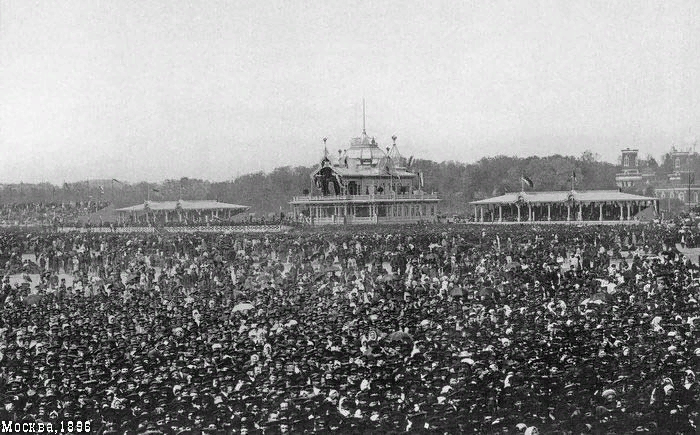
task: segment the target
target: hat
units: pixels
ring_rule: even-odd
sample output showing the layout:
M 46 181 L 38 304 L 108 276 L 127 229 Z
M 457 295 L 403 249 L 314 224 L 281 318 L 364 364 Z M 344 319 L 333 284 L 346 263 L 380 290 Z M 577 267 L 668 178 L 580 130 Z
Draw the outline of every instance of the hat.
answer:
M 607 389 L 603 391 L 601 395 L 603 398 L 608 399 L 614 398 L 614 397 L 616 394 L 615 390 L 611 389 Z

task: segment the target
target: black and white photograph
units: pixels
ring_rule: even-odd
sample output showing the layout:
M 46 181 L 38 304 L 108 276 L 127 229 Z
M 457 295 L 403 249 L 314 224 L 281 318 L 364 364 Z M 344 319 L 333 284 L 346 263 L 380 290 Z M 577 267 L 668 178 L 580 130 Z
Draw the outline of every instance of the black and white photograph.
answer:
M 0 0 L 0 433 L 132 435 L 181 434 L 477 434 L 481 435 L 700 434 L 700 152 L 700 2 L 693 0 L 364 1 L 118 0 Z

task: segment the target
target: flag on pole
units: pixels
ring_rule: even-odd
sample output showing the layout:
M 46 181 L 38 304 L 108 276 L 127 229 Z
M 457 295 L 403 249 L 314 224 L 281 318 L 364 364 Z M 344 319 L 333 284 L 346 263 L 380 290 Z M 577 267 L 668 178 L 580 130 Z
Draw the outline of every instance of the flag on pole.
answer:
M 526 184 L 531 188 L 535 187 L 534 186 L 534 184 L 532 180 L 528 177 L 524 175 L 521 176 L 521 181 L 525 184 Z
M 156 188 L 153 188 L 152 191 L 154 192 L 158 192 L 159 194 L 160 190 Z
M 122 184 L 123 183 L 118 180 L 114 178 L 113 177 L 112 181 L 118 183 L 118 184 Z

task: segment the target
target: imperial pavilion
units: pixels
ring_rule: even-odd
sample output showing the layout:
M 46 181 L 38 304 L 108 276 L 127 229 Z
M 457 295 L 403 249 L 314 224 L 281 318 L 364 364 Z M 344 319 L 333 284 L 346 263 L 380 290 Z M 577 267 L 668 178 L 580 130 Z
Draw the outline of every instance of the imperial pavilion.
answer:
M 370 138 L 363 127 L 362 136 L 352 139 L 349 147 L 345 151 L 339 150 L 337 157 L 329 155 L 324 137 L 324 155 L 318 169 L 311 174 L 316 190 L 294 198 L 291 202 L 294 217 L 298 220 L 315 226 L 324 225 L 435 222 L 437 218 L 437 205 L 439 201 L 437 194 L 423 192 L 423 175 L 411 169 L 412 158 L 406 159 L 399 152 L 396 142 L 397 137 L 393 135 L 393 147 L 382 150 L 374 137 Z
M 565 191 L 517 192 L 472 202 L 470 204 L 474 206 L 474 220 L 478 222 L 492 223 L 513 222 L 611 222 L 648 220 L 657 216 L 659 208 L 659 199 L 652 197 L 647 197 L 621 192 L 617 190 L 602 190 L 580 191 Z

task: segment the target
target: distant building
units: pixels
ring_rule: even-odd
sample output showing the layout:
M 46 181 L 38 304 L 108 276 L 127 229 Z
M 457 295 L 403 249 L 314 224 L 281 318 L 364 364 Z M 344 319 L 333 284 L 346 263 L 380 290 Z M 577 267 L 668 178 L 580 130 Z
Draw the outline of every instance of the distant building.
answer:
M 689 179 L 689 174 L 694 173 L 692 154 L 688 151 L 672 151 L 671 156 L 673 163 L 673 172 L 668 176 L 669 180 L 674 186 L 683 185 L 687 186 Z
M 315 226 L 322 225 L 401 223 L 436 222 L 438 214 L 437 207 L 439 200 L 437 194 L 423 192 L 423 175 L 411 169 L 412 157 L 407 159 L 400 154 L 396 142 L 396 136 L 391 137 L 394 141 L 393 147 L 382 150 L 374 138 L 368 136 L 363 127 L 362 136 L 352 139 L 349 147 L 345 151 L 339 150 L 337 157 L 331 156 L 324 144 L 324 155 L 318 168 L 311 175 L 317 192 L 307 191 L 303 195 L 294 197 L 291 202 L 295 219 Z
M 627 149 L 622 150 L 622 156 L 621 160 L 622 164 L 621 172 L 617 173 L 615 178 L 617 187 L 626 188 L 636 187 L 642 183 L 643 178 L 639 168 L 638 149 L 631 149 L 627 148 Z
M 655 184 L 655 196 L 662 200 L 662 206 L 664 203 L 664 199 L 668 201 L 673 200 L 678 200 L 689 206 L 695 206 L 700 204 L 700 185 L 696 184 L 695 176 L 696 164 L 694 154 L 689 151 L 677 151 L 674 148 L 670 154 L 672 165 L 672 172 L 668 174 L 667 179 Z
M 643 160 L 639 158 L 637 149 L 632 149 L 628 148 L 621 151 L 621 170 L 615 176 L 616 185 L 623 190 L 640 190 L 655 183 L 657 175 L 655 170 L 649 166 L 649 161 Z

